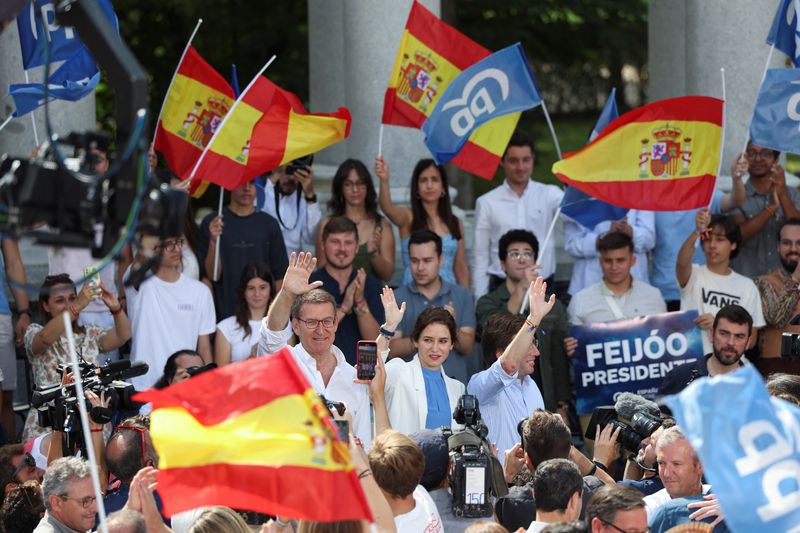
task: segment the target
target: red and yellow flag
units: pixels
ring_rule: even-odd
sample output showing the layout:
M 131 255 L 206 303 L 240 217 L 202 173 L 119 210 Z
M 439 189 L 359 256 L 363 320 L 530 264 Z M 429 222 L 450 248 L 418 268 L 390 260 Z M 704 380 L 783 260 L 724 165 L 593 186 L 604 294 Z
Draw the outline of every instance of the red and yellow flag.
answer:
M 348 109 L 343 107 L 333 114 L 312 114 L 307 112 L 297 96 L 279 87 L 265 77 L 260 76 L 241 97 L 241 101 L 236 105 L 209 147 L 207 152 L 195 173 L 194 179 L 204 179 L 231 190 L 261 174 L 272 170 L 295 159 L 317 152 L 344 139 L 349 135 L 351 119 Z
M 326 408 L 304 377 L 287 349 L 278 353 L 219 368 L 161 390 L 150 389 L 137 395 L 136 401 L 152 402 L 151 435 L 159 456 L 159 490 L 167 517 L 195 507 L 215 505 L 316 521 L 373 520 L 367 502 L 351 463 L 347 445 L 334 437 L 335 431 Z
M 172 172 L 183 180 L 188 178 L 195 164 L 221 122 L 236 99 L 231 85 L 212 67 L 201 57 L 193 47 L 189 46 L 179 66 L 166 98 L 156 130 L 154 148 L 162 153 Z M 190 191 L 193 197 L 200 196 L 208 185 L 198 180 L 193 182 Z
M 603 201 L 625 208 L 661 211 L 684 210 L 707 206 L 710 202 L 719 168 L 724 101 L 715 98 L 700 96 L 688 96 L 657 101 L 629 112 L 612 121 L 596 139 L 577 152 L 570 154 L 553 165 L 552 171 L 561 181 Z
M 418 2 L 414 0 L 401 41 L 399 50 L 385 95 L 382 123 L 399 126 L 420 128 L 449 84 L 465 69 L 488 56 L 490 52 L 435 16 Z M 486 179 L 492 179 L 503 153 L 519 119 L 520 113 L 513 113 L 493 120 L 476 129 L 457 156 L 451 162 L 463 169 Z

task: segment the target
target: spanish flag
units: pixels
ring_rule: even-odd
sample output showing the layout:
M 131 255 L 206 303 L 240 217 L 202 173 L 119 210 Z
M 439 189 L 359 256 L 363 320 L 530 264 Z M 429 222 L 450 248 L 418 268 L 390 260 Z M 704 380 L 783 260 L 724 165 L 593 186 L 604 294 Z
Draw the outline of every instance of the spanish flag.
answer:
M 288 349 L 275 354 L 225 366 L 161 390 L 150 389 L 137 395 L 136 401 L 152 402 L 151 435 L 159 456 L 159 489 L 167 516 L 201 506 L 222 505 L 240 509 L 315 521 L 373 520 L 367 502 L 350 461 L 347 445 L 338 439 L 326 408 L 304 377 Z
M 348 109 L 343 107 L 333 114 L 312 114 L 307 112 L 297 96 L 279 87 L 263 76 L 259 77 L 246 89 L 212 141 L 194 174 L 194 179 L 203 179 L 231 190 L 261 174 L 268 172 L 295 159 L 317 152 L 346 138 L 350 134 L 351 116 Z
M 598 137 L 579 151 L 568 155 L 553 165 L 552 171 L 561 181 L 605 202 L 624 208 L 660 211 L 684 210 L 707 206 L 712 196 L 720 163 L 724 101 L 715 98 L 700 96 L 688 96 L 657 101 L 629 112 L 611 122 Z
M 179 65 L 166 97 L 156 129 L 154 148 L 161 152 L 172 172 L 182 179 L 187 179 L 204 149 L 236 99 L 232 87 L 218 72 L 205 61 L 193 47 L 189 46 Z M 208 184 L 198 180 L 191 183 L 190 193 L 195 197 L 201 196 Z
M 462 71 L 488 56 L 490 52 L 435 16 L 418 2 L 414 0 L 401 41 L 399 51 L 386 89 L 382 124 L 420 128 L 432 111 L 447 87 Z M 520 113 L 513 113 L 492 120 L 475 130 L 458 154 L 451 162 L 462 169 L 491 180 L 519 119 Z

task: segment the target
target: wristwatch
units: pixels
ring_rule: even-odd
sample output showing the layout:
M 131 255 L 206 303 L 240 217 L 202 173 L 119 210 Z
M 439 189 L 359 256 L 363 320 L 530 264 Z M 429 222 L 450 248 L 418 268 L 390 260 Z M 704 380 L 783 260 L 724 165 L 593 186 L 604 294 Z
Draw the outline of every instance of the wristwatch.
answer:
M 307 203 L 313 203 L 317 202 L 317 195 L 315 194 L 311 196 L 305 196 L 305 199 Z

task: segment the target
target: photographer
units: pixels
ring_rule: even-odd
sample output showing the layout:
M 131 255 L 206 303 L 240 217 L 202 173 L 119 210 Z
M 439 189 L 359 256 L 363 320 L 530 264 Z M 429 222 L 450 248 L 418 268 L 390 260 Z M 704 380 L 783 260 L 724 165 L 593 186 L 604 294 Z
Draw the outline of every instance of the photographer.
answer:
M 631 454 L 628 458 L 623 478 L 618 484 L 630 487 L 640 492 L 645 496 L 655 493 L 664 488 L 663 483 L 658 474 L 658 469 L 656 461 L 656 449 L 660 435 L 666 429 L 675 425 L 675 421 L 671 418 L 665 418 L 658 429 L 649 437 L 642 440 L 641 447 L 636 455 Z
M 63 311 L 68 311 L 71 316 L 77 354 L 81 360 L 97 365 L 100 353 L 109 352 L 123 345 L 131 336 L 131 325 L 117 298 L 101 284 L 94 288 L 91 283 L 86 283 L 78 294 L 72 281 L 66 274 L 45 277 L 40 293 L 39 300 L 45 325 L 31 324 L 25 332 L 25 346 L 27 355 L 32 367 L 34 384 L 41 390 L 58 384 L 62 378 L 58 373 L 58 365 L 70 362 L 67 339 L 64 333 Z M 94 325 L 79 326 L 77 321 L 80 313 L 93 299 L 100 299 L 108 307 L 114 318 L 115 328 L 105 329 Z M 24 441 L 46 432 L 37 424 L 37 410 L 31 409 L 26 420 L 23 436 Z
M 179 350 L 169 356 L 164 367 L 164 373 L 155 384 L 153 388 L 161 389 L 190 378 L 189 369 L 204 367 L 205 362 L 199 353 L 193 350 Z
M 501 452 L 511 449 L 519 439 L 516 429 L 520 419 L 528 415 L 535 410 L 544 407 L 542 395 L 531 376 L 540 353 L 537 346 L 536 333 L 543 319 L 555 304 L 555 294 L 546 299 L 547 284 L 539 277 L 529 284 L 528 291 L 530 312 L 528 316 L 511 342 L 505 346 L 502 354 L 485 354 L 486 357 L 497 357 L 496 361 L 486 370 L 472 376 L 467 387 L 468 393 L 476 396 L 481 406 L 486 423 L 489 429 L 489 441 L 497 445 Z

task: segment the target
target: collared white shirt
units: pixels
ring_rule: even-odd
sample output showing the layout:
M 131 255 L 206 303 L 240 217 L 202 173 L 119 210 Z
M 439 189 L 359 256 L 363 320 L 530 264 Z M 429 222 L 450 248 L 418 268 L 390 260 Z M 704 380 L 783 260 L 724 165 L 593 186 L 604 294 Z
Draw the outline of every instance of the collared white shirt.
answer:
M 496 360 L 489 368 L 472 376 L 467 387 L 467 393 L 477 396 L 483 419 L 489 429 L 488 440 L 496 444 L 500 453 L 503 454 L 521 440 L 517 427 L 520 420 L 531 415 L 537 409 L 544 409 L 543 397 L 533 379 L 527 374 L 521 381 L 517 372 L 510 376 L 502 367 L 500 361 Z
M 322 216 L 318 202 L 308 203 L 299 184 L 296 192 L 287 196 L 278 192 L 271 180 L 267 179 L 264 187 L 265 199 L 262 210 L 277 220 L 282 232 L 288 256 L 293 252 L 299 252 L 303 250 L 302 243 L 315 244 L 318 229 Z M 278 208 L 280 212 L 280 219 L 276 213 L 275 194 L 278 194 Z
M 285 347 L 289 349 L 297 364 L 316 392 L 325 396 L 327 400 L 345 403 L 352 414 L 353 424 L 352 433 L 363 441 L 365 449 L 369 448 L 372 438 L 370 418 L 370 406 L 367 385 L 352 382 L 357 376 L 355 368 L 347 362 L 341 350 L 335 346 L 331 345 L 331 352 L 336 359 L 337 365 L 326 387 L 322 376 L 317 367 L 316 361 L 305 349 L 300 342 L 295 346 L 287 345 L 292 333 L 290 323 L 283 331 L 272 331 L 267 326 L 267 317 L 262 320 L 260 331 L 259 353 L 264 354 L 274 353 Z
M 573 295 L 585 288 L 601 280 L 603 276 L 600 260 L 600 255 L 596 248 L 598 238 L 608 232 L 611 226 L 611 221 L 603 221 L 591 229 L 577 223 L 568 217 L 564 217 L 564 248 L 574 259 L 573 270 L 568 292 Z M 655 216 L 653 211 L 630 210 L 625 217 L 633 230 L 633 241 L 636 263 L 631 269 L 631 273 L 635 279 L 649 283 L 647 253 L 655 247 Z
M 520 198 L 505 180 L 502 185 L 479 197 L 476 202 L 474 251 L 473 260 L 473 288 L 476 299 L 488 292 L 490 274 L 505 278 L 505 273 L 501 270 L 498 252 L 500 238 L 508 231 L 514 229 L 523 229 L 533 232 L 541 246 L 544 242 L 549 227 L 561 203 L 563 192 L 559 187 L 529 180 L 524 192 Z M 538 263 L 542 264 L 541 276 L 548 278 L 555 272 L 555 240 L 552 236 L 546 250 L 540 249 Z
M 646 283 L 639 281 L 634 278 L 630 289 L 621 296 L 617 296 L 608 288 L 603 280 L 582 290 L 572 297 L 567 310 L 569 323 L 573 325 L 578 325 L 612 321 L 618 319 L 652 315 L 666 312 L 666 306 L 659 290 Z M 615 304 L 623 316 L 618 316 L 609 303 L 609 297 Z

